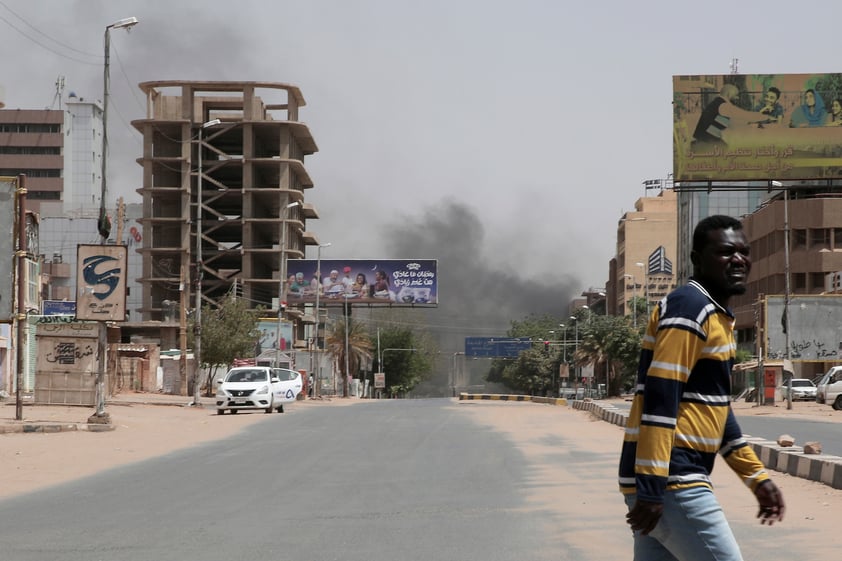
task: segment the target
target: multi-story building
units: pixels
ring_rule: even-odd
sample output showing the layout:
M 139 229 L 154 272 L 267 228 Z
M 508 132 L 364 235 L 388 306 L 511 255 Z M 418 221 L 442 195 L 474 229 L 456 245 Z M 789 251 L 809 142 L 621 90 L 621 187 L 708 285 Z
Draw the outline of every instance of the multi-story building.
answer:
M 189 308 L 193 307 L 195 288 L 200 285 L 202 302 L 213 304 L 233 288 L 252 305 L 276 309 L 283 291 L 282 258 L 303 258 L 306 245 L 319 245 L 315 235 L 306 231 L 306 220 L 319 218 L 315 207 L 304 202 L 304 191 L 315 186 L 304 165 L 304 157 L 319 150 L 306 124 L 299 121 L 299 109 L 306 104 L 298 87 L 274 82 L 157 81 L 139 84 L 147 99 L 147 117 L 132 123 L 143 134 L 142 185 L 138 192 L 143 198 L 142 241 L 138 250 L 142 255 L 142 319 L 161 320 L 163 301 L 185 301 L 181 288 L 187 286 Z M 197 286 L 197 269 L 201 280 Z
M 731 303 L 736 316 L 736 327 L 739 345 L 753 354 L 757 353 L 757 329 L 762 297 L 784 295 L 787 290 L 786 272 L 789 268 L 789 295 L 817 295 L 836 291 L 826 283 L 842 270 L 842 194 L 836 186 L 791 186 L 788 201 L 779 193 L 768 195 L 769 200 L 760 205 L 759 209 L 743 218 L 744 231 L 751 245 L 753 265 L 746 294 L 733 297 Z M 826 370 L 829 363 L 815 362 L 796 365 L 798 377 L 810 377 Z M 790 230 L 789 266 L 787 268 L 786 227 Z M 781 321 L 777 318 L 767 318 L 767 321 Z
M 609 264 L 609 278 L 606 288 L 607 313 L 611 315 L 636 315 L 632 302 L 636 299 L 643 299 L 649 306 L 660 299 L 676 286 L 676 277 L 673 270 L 673 262 L 676 256 L 677 202 L 676 193 L 671 189 L 664 189 L 656 196 L 642 197 L 635 202 L 635 210 L 624 214 L 618 222 L 616 255 Z M 646 319 L 634 317 L 636 323 Z
M 102 109 L 99 102 L 91 102 L 70 94 L 63 109 L 54 110 L 10 109 L 0 110 L 0 176 L 16 176 L 24 173 L 27 177 L 27 209 L 43 216 L 96 217 L 100 206 L 102 142 Z

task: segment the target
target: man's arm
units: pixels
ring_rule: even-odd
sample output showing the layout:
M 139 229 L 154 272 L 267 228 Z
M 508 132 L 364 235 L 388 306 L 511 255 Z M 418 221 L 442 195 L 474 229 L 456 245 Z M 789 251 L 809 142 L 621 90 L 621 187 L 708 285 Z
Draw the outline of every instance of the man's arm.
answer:
M 745 440 L 732 409 L 729 407 L 722 445 L 720 452 L 729 467 L 739 475 L 743 481 L 753 492 L 759 504 L 759 511 L 757 517 L 761 519 L 761 523 L 771 525 L 777 521 L 782 521 L 785 513 L 785 503 L 781 492 L 770 478 L 765 467 Z

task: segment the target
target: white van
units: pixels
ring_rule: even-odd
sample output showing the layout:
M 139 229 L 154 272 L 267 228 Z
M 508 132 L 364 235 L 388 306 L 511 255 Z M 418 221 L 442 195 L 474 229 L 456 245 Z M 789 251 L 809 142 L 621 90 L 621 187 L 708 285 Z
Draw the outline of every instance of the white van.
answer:
M 842 366 L 834 366 L 829 369 L 819 381 L 817 385 L 816 402 L 830 405 L 836 410 L 842 410 Z

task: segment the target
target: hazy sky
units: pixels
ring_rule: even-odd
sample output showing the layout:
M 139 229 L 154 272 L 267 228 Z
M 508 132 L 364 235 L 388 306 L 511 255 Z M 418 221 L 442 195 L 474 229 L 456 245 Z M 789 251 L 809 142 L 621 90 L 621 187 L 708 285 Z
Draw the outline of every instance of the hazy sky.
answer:
M 145 113 L 137 82 L 162 79 L 253 80 L 286 82 L 299 86 L 308 105 L 300 111 L 321 150 L 304 161 L 317 187 L 305 193 L 323 218 L 307 227 L 331 245 L 324 258 L 448 258 L 452 285 L 440 288 L 442 296 L 480 287 L 499 302 L 518 294 L 508 313 L 557 311 L 587 287 L 604 285 L 615 246 L 617 220 L 643 193 L 643 180 L 666 177 L 671 170 L 671 77 L 675 74 L 724 74 L 735 57 L 741 73 L 840 72 L 840 55 L 833 46 L 842 10 L 837 2 L 719 2 L 618 1 L 594 2 L 463 0 L 412 2 L 400 0 L 264 1 L 0 0 L 1 79 L 7 108 L 54 107 L 55 79 L 65 76 L 65 94 L 101 99 L 104 26 L 130 15 L 141 21 L 130 33 L 112 32 L 109 195 L 138 203 L 140 136 L 127 124 Z M 522 301 L 525 291 L 537 298 Z

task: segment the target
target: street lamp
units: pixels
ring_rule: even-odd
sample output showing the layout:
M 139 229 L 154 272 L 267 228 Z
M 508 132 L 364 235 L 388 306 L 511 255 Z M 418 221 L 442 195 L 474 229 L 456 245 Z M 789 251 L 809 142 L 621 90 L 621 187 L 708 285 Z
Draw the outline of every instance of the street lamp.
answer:
M 203 158 L 203 129 L 221 124 L 220 119 L 213 119 L 202 124 L 198 132 L 198 140 L 197 159 L 198 167 L 197 190 L 196 231 L 196 282 L 195 305 L 194 338 L 194 351 L 193 400 L 192 405 L 198 406 L 200 398 L 199 381 L 199 371 L 201 366 L 202 300 L 203 266 L 203 249 L 202 245 L 203 229 L 202 221 L 203 207 L 203 170 L 202 166 Z
M 97 230 L 101 237 L 100 244 L 105 245 L 110 232 L 110 224 L 107 217 L 106 208 L 106 193 L 107 185 L 106 181 L 107 161 L 107 114 L 109 91 L 110 34 L 111 29 L 123 28 L 128 29 L 139 22 L 136 17 L 129 17 L 106 26 L 104 36 L 103 104 L 102 124 L 101 185 L 101 196 L 99 217 L 97 223 Z M 107 332 L 106 323 L 102 320 L 99 324 L 99 334 L 97 348 L 98 361 L 96 379 L 96 410 L 94 416 L 100 418 L 106 417 L 105 406 L 105 389 L 104 385 Z
M 451 377 L 451 381 L 450 385 L 451 387 L 452 397 L 456 397 L 456 390 L 457 368 L 457 357 L 460 355 L 464 356 L 466 353 L 457 351 L 453 353 L 453 363 Z
M 633 324 L 636 331 L 637 328 L 637 324 L 636 301 L 636 280 L 633 274 L 623 274 L 624 278 L 630 278 L 633 282 L 633 295 L 632 299 L 633 317 Z M 625 294 L 625 287 L 624 289 L 624 296 Z
M 320 367 L 314 366 L 313 357 L 313 348 L 318 350 L 319 332 L 319 328 L 320 320 L 319 316 L 320 294 L 322 287 L 320 279 L 319 285 L 316 290 L 315 305 L 315 311 L 314 315 L 315 319 L 315 334 L 313 347 L 311 349 L 311 369 L 314 373 L 313 380 L 314 378 L 313 398 L 318 397 L 319 382 L 318 378 Z M 317 248 L 317 271 L 320 271 L 321 249 L 333 245 L 329 242 L 323 244 L 319 244 Z M 319 362 L 322 360 L 318 357 Z
M 286 205 L 283 210 L 281 226 L 280 249 L 279 277 L 278 300 L 278 317 L 276 349 L 277 353 L 276 358 L 276 366 L 280 367 L 280 357 L 282 338 L 281 332 L 283 313 L 283 307 L 286 300 L 286 284 L 287 280 L 286 267 L 286 237 L 287 225 L 286 223 L 289 209 L 300 205 L 299 201 L 295 201 Z
M 575 356 L 578 350 L 578 327 L 579 321 L 576 316 L 570 316 L 570 320 L 575 321 L 575 329 L 574 333 L 575 337 L 574 346 L 574 357 L 573 355 L 574 365 L 573 373 L 574 375 L 574 400 L 576 397 L 578 382 L 578 371 L 577 373 L 578 362 Z
M 644 282 L 644 295 L 646 307 L 646 317 L 648 322 L 649 312 L 649 304 L 648 281 L 648 272 L 644 263 L 640 262 L 636 262 L 635 265 L 641 268 L 643 272 Z
M 102 144 L 101 167 L 101 190 L 100 213 L 97 225 L 99 234 L 102 238 L 101 243 L 104 245 L 110 233 L 110 225 L 107 218 L 105 206 L 106 202 L 107 180 L 106 182 L 107 160 L 107 114 L 108 108 L 110 75 L 109 71 L 110 55 L 110 33 L 112 29 L 124 29 L 128 30 L 139 22 L 136 17 L 125 18 L 106 26 L 104 34 L 104 60 L 103 83 Z

